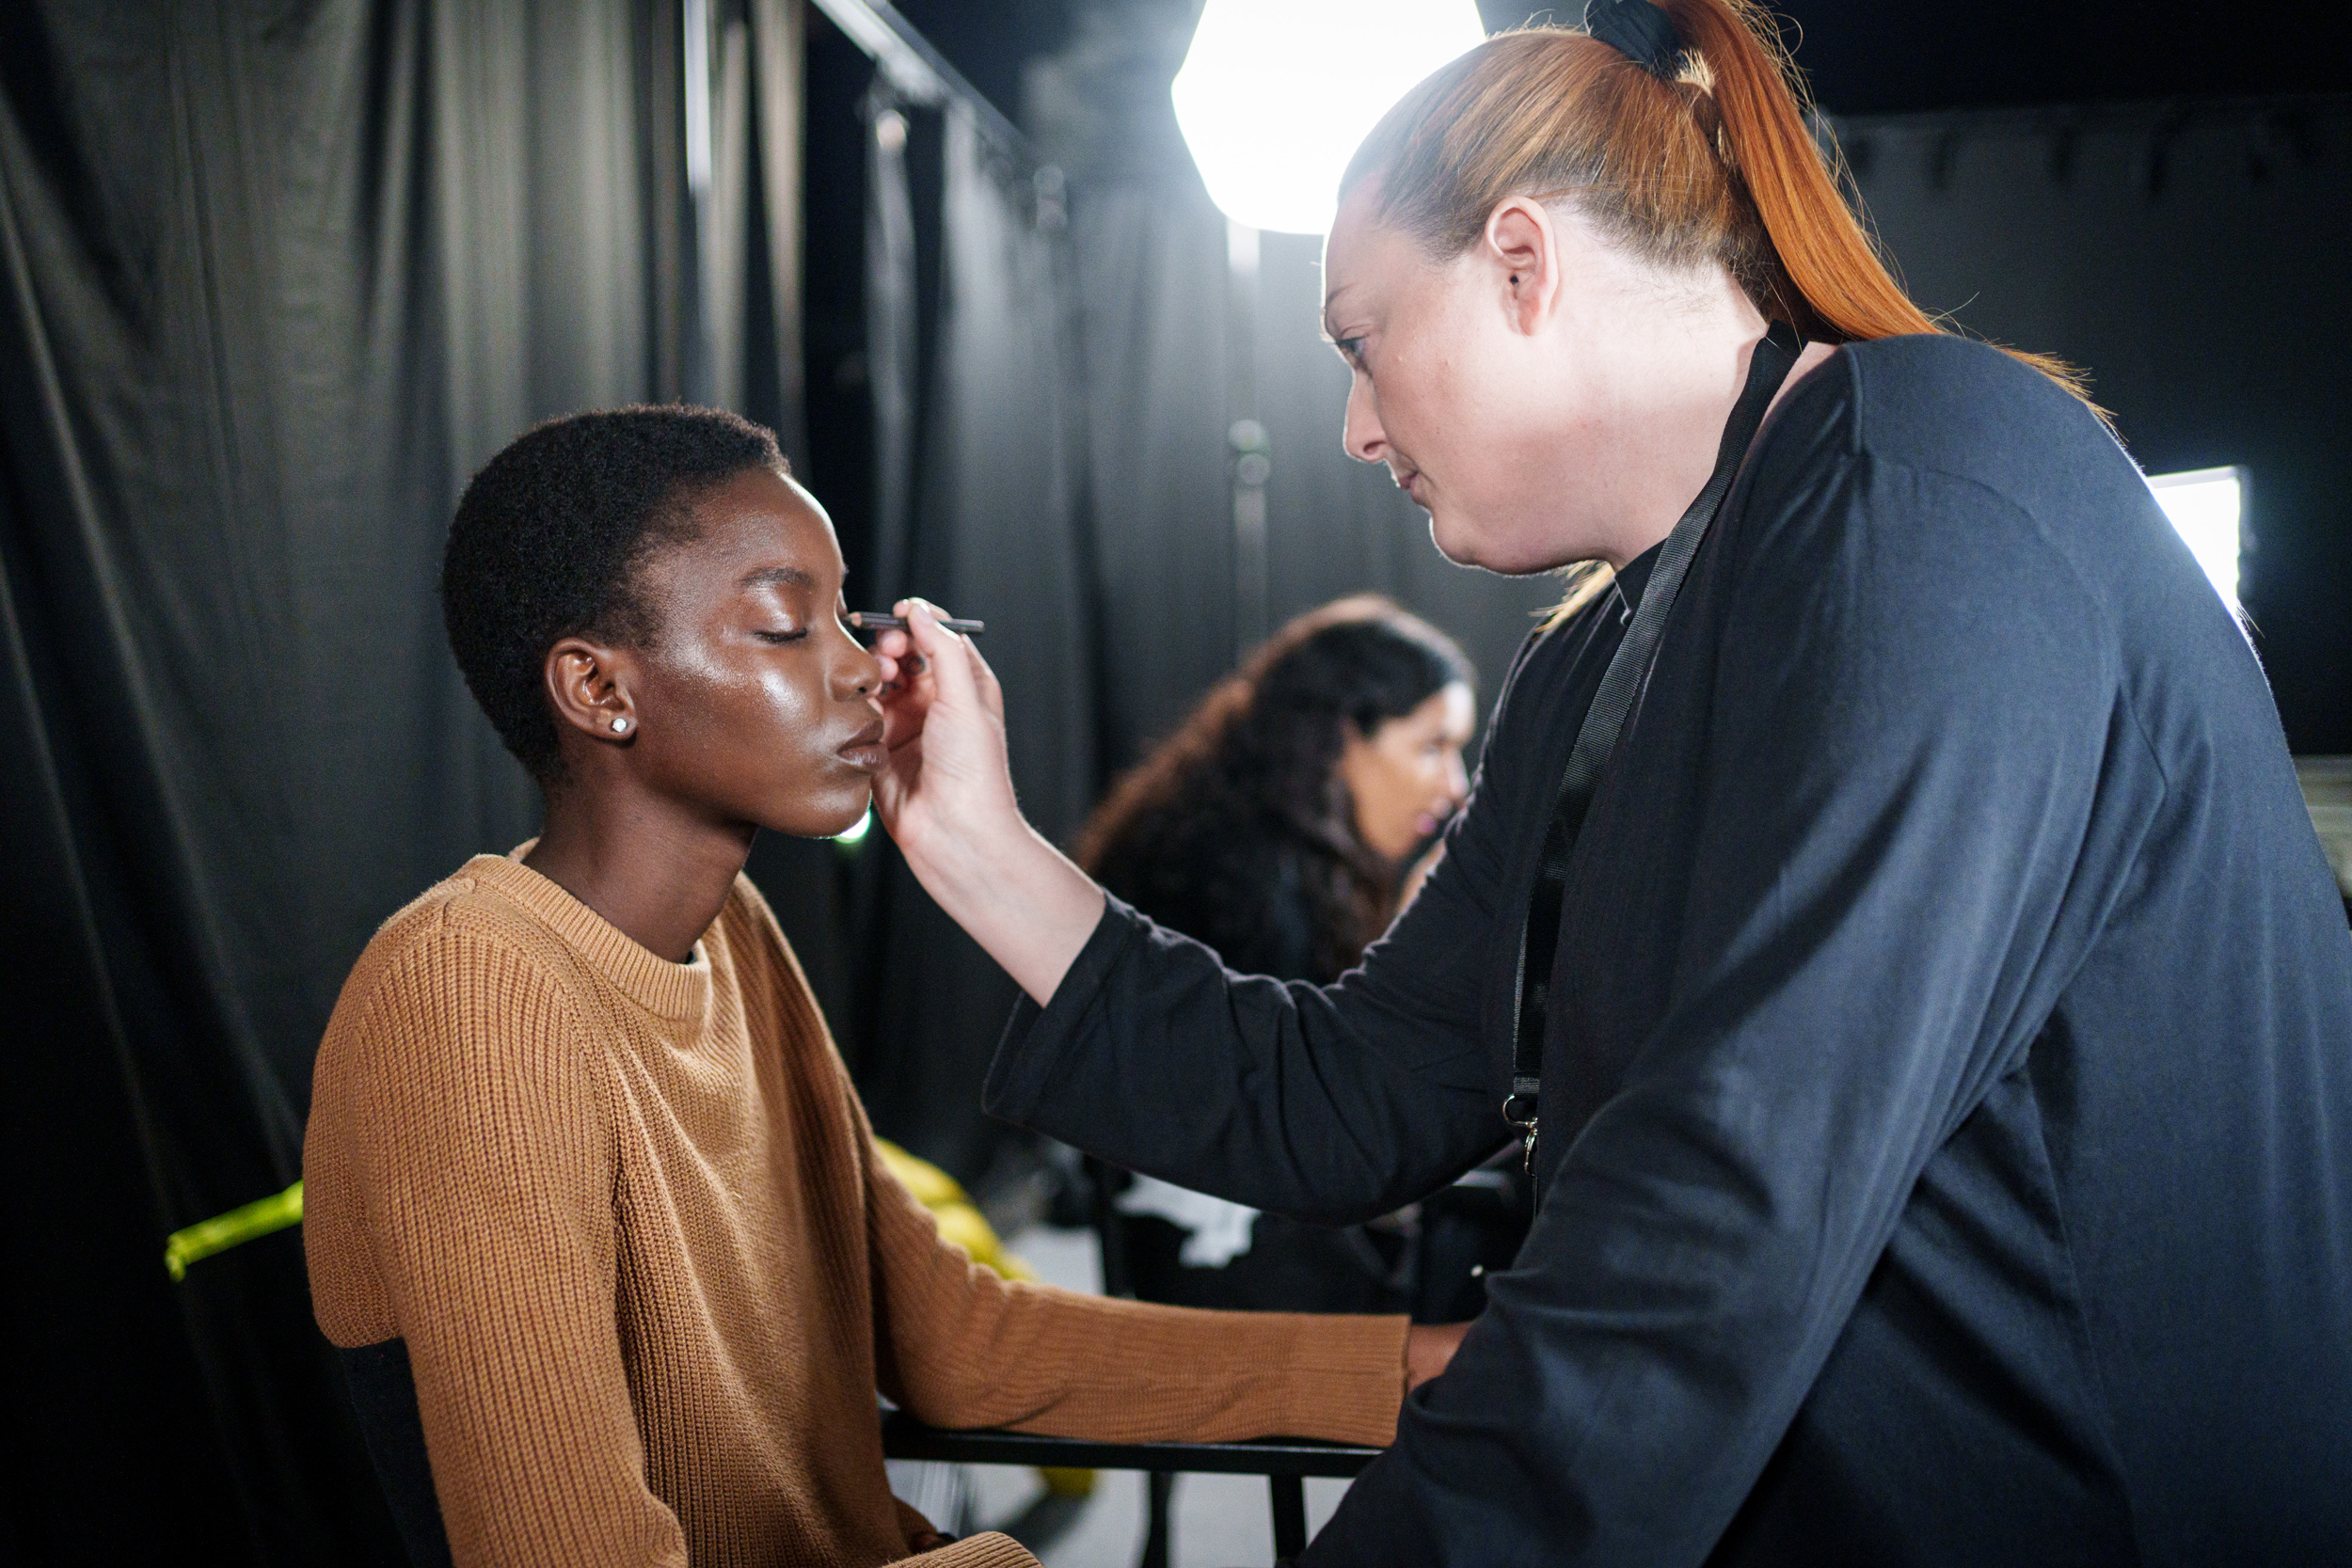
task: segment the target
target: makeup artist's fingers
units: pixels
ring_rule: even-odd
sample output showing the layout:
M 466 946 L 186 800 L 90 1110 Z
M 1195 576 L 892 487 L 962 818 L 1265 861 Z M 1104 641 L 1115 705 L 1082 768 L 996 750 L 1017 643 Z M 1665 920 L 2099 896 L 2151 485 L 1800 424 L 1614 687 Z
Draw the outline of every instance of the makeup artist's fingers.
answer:
M 1005 714 L 1005 703 L 1001 685 L 974 639 L 963 638 L 977 695 L 984 705 L 1001 724 Z
M 907 618 L 915 647 L 929 668 L 927 673 L 937 686 L 936 700 L 954 705 L 985 705 L 973 667 L 969 641 L 938 625 L 945 613 L 924 599 L 904 600 L 900 612 Z
M 935 688 L 930 683 L 904 678 L 908 673 L 902 667 L 891 673 L 887 684 L 876 694 L 882 709 L 885 727 L 883 741 L 885 749 L 895 752 L 922 736 Z M 885 670 L 889 671 L 890 661 L 884 660 Z
M 880 633 L 868 649 L 882 664 L 885 685 L 895 684 L 905 667 L 913 645 L 902 631 L 892 629 Z

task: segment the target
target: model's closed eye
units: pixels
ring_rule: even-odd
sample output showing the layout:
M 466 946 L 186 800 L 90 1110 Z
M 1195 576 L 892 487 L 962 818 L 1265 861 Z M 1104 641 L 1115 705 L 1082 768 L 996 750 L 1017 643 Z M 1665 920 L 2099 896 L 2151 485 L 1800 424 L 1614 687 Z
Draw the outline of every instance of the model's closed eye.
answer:
M 798 629 L 785 630 L 756 630 L 754 634 L 757 640 L 770 644 L 783 644 L 800 641 L 808 637 L 808 628 L 803 627 Z

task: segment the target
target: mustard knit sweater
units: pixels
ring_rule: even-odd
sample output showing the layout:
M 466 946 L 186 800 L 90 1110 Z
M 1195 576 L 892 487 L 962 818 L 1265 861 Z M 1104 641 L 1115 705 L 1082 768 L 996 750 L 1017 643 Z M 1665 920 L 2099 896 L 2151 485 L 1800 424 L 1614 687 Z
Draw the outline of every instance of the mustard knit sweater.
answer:
M 934 1426 L 998 1426 L 1112 1440 L 1235 1438 L 1277 1433 L 1384 1444 L 1391 1439 L 1403 1382 L 1404 1320 L 1196 1312 L 1094 1298 L 1000 1279 L 940 1239 L 930 1216 L 885 1169 L 806 983 L 761 896 L 742 879 L 686 965 L 658 958 L 515 858 L 479 857 L 387 923 L 347 980 L 319 1053 L 306 1149 L 306 1240 L 316 1316 L 328 1339 L 346 1349 L 405 1339 L 442 1518 L 457 1563 L 876 1564 L 905 1559 L 919 1518 L 890 1497 L 878 1433 L 876 1389 Z M 1033 1562 L 1008 1538 L 991 1533 L 914 1559 L 942 1568 Z

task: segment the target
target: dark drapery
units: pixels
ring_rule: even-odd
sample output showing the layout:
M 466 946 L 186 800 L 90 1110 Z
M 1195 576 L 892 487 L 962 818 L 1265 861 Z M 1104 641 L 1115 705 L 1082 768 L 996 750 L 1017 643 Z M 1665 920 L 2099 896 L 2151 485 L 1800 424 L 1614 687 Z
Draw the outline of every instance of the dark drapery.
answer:
M 2352 298 L 2343 282 L 2352 242 L 2352 97 L 1985 112 L 1840 120 L 1836 128 L 1867 210 L 1914 295 L 1987 340 L 2056 354 L 2090 371 L 2093 396 L 2111 412 L 2134 457 L 2151 473 L 2244 464 L 2252 549 L 2243 562 L 2242 594 L 2292 747 L 2302 753 L 2352 752 Z
M 296 1231 L 203 1262 L 174 1287 L 160 1263 L 164 1234 L 294 1180 L 312 1052 L 343 973 L 379 920 L 475 850 L 506 847 L 533 829 L 534 797 L 478 716 L 444 650 L 432 587 L 447 517 L 471 468 L 536 419 L 584 406 L 723 391 L 791 433 L 793 217 L 771 199 L 798 172 L 787 144 L 797 109 L 759 79 L 797 91 L 791 5 L 711 6 L 708 158 L 691 157 L 682 132 L 682 13 L 675 3 L 83 4 L 54 0 L 0 18 L 0 773 L 10 1028 L 0 1135 L 9 1243 L 5 1329 L 8 1544 L 39 1560 L 385 1561 L 390 1537 L 309 1312 Z
M 1086 446 L 1069 251 L 1056 181 L 961 100 L 927 106 L 883 81 L 869 95 L 866 300 L 877 468 L 871 595 L 880 602 L 915 592 L 989 625 L 981 644 L 1005 687 L 1015 783 L 1029 818 L 1051 836 L 1067 836 L 1090 804 L 1095 783 L 1091 555 L 1084 517 Z M 859 942 L 855 1074 L 877 1127 L 975 1182 L 987 1177 L 1016 1133 L 979 1116 L 977 1089 L 1015 992 L 1009 977 L 926 896 L 879 834 L 861 850 L 864 941 Z

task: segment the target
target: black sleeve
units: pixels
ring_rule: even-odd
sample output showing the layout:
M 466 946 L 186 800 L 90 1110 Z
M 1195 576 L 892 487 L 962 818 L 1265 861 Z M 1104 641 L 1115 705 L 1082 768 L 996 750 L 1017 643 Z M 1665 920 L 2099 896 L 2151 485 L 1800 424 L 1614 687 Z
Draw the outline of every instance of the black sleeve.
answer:
M 1019 1002 L 984 1088 L 986 1109 L 1143 1173 L 1279 1214 L 1334 1223 L 1360 1223 L 1424 1196 L 1488 1155 L 1509 1136 L 1499 1114 L 1508 1070 L 1482 1035 L 1480 1009 L 1493 928 L 1504 907 L 1513 801 L 1519 789 L 1509 684 L 1505 684 L 1470 800 L 1447 832 L 1448 852 L 1413 904 L 1356 968 L 1328 988 L 1230 974 L 1210 949 L 1154 925 L 1115 899 L 1047 1007 Z
M 1378 1564 L 1701 1563 L 1749 1493 L 1838 1339 L 1927 1161 L 2026 1046 L 2090 941 L 2080 911 L 2111 895 L 2143 825 L 2099 819 L 2103 758 L 2144 741 L 2118 703 L 2116 658 L 2095 605 L 2027 516 L 1969 483 L 1857 459 L 1836 482 L 1815 476 L 1758 531 L 1708 675 L 1714 691 L 1689 898 L 1668 1006 L 1616 1092 L 1574 1137 L 1546 1184 L 1535 1226 L 1514 1269 L 1489 1278 L 1488 1304 L 1447 1373 L 1408 1399 L 1395 1446 L 1360 1479 L 1304 1561 L 1374 1568 Z

